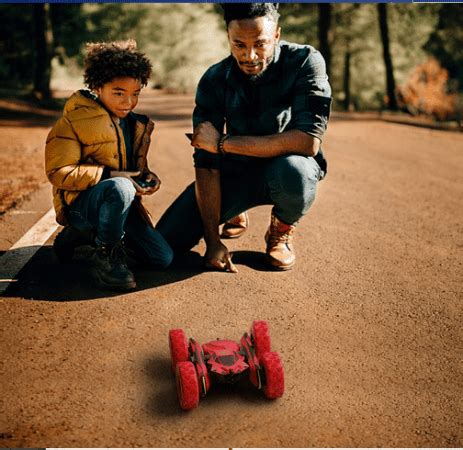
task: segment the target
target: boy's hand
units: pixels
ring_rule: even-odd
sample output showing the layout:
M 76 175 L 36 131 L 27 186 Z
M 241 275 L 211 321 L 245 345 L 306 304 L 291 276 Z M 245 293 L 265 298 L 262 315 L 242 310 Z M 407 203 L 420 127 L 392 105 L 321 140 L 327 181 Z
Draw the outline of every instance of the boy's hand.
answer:
M 144 191 L 145 192 L 140 195 L 151 195 L 153 194 L 160 189 L 161 181 L 158 176 L 154 173 L 153 172 L 149 172 L 146 176 L 145 181 L 148 182 L 154 182 L 156 183 L 152 186 L 145 188 Z
M 132 177 L 136 177 L 140 175 L 140 171 L 117 171 L 114 170 L 110 171 L 110 178 L 121 177 L 126 178 L 130 180 L 133 184 L 137 192 L 137 195 L 143 195 L 147 190 L 138 185 Z

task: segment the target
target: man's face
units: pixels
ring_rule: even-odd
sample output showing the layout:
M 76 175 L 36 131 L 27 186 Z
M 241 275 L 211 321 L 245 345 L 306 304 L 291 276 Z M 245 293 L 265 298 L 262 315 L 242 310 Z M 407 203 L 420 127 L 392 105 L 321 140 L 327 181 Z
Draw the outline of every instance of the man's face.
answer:
M 139 80 L 129 77 L 119 77 L 103 85 L 104 86 L 95 90 L 100 100 L 113 115 L 119 118 L 123 118 L 127 116 L 129 112 L 135 108 L 138 102 L 138 98 L 141 90 L 141 84 Z
M 237 63 L 241 71 L 252 79 L 258 78 L 267 68 L 273 58 L 275 47 L 280 37 L 281 29 L 270 17 L 260 17 L 259 18 L 235 20 L 231 21 L 228 26 L 228 36 L 231 52 Z

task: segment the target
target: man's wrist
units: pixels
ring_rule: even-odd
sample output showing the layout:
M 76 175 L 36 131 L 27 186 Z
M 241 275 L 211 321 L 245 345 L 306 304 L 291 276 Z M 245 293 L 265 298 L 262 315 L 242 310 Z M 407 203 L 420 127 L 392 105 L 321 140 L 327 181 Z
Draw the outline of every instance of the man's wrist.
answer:
M 207 246 L 212 245 L 219 243 L 220 241 L 221 243 L 220 236 L 219 228 L 218 224 L 217 226 L 211 224 L 207 224 L 204 228 L 204 240 Z
M 205 239 L 206 249 L 205 255 L 212 253 L 210 252 L 214 253 L 219 248 L 223 245 L 221 240 L 219 236 L 215 239 L 210 241 L 206 241 Z
M 217 146 L 217 150 L 219 154 L 225 155 L 226 153 L 224 146 L 225 141 L 230 137 L 228 134 L 223 134 L 219 139 Z
M 215 234 L 215 232 L 213 236 L 204 237 L 205 243 L 207 248 L 214 248 L 221 244 L 220 234 L 219 233 Z

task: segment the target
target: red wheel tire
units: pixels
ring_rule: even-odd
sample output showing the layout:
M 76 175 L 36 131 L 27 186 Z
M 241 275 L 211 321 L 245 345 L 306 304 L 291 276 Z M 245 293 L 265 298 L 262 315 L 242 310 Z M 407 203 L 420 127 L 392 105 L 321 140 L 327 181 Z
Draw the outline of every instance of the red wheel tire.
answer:
M 188 345 L 186 337 L 184 331 L 180 329 L 169 330 L 169 343 L 171 358 L 172 366 L 172 370 L 175 374 L 177 363 L 181 362 L 185 362 L 189 361 L 189 356 Z
M 190 410 L 196 408 L 199 403 L 199 389 L 198 380 L 195 367 L 192 362 L 179 362 L 176 367 L 176 379 L 177 391 L 180 405 L 183 410 Z
M 260 320 L 262 321 L 254 321 L 251 330 L 251 334 L 255 351 L 258 358 L 271 350 L 271 343 L 268 325 L 266 321 Z
M 278 353 L 274 352 L 267 352 L 260 358 L 260 363 L 263 368 L 265 376 L 265 380 L 264 393 L 267 398 L 274 399 L 281 397 L 284 392 L 284 371 L 282 363 Z

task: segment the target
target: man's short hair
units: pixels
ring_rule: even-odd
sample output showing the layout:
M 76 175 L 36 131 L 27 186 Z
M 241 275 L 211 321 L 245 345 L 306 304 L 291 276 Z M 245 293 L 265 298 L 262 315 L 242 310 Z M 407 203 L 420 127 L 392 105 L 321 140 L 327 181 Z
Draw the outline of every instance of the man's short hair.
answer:
M 280 16 L 278 12 L 279 3 L 223 3 L 222 7 L 224 11 L 224 17 L 227 27 L 232 20 L 251 19 L 261 17 L 269 17 L 277 24 Z
M 87 53 L 84 62 L 84 83 L 91 89 L 97 89 L 116 78 L 123 77 L 129 77 L 139 80 L 142 86 L 146 86 L 151 75 L 152 69 L 152 65 L 150 61 L 144 54 L 137 50 L 137 45 L 135 40 L 130 39 L 126 41 L 95 43 L 87 43 Z

